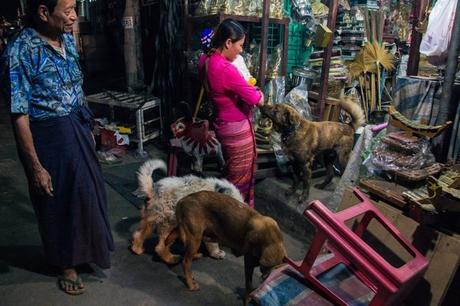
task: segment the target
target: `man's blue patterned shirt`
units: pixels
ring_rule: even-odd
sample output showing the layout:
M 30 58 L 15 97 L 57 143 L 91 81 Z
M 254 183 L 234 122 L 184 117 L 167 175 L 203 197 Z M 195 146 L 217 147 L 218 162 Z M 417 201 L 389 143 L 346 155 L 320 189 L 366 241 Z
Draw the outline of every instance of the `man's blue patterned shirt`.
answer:
M 79 58 L 72 35 L 66 33 L 61 36 L 61 45 L 65 50 L 65 57 L 57 51 L 32 28 L 24 28 L 14 40 L 10 42 L 0 58 L 1 79 L 1 88 L 6 98 L 10 103 L 11 113 L 18 114 L 28 114 L 31 120 L 41 120 L 68 115 L 77 107 L 84 104 L 84 94 L 82 88 L 83 77 L 78 62 Z

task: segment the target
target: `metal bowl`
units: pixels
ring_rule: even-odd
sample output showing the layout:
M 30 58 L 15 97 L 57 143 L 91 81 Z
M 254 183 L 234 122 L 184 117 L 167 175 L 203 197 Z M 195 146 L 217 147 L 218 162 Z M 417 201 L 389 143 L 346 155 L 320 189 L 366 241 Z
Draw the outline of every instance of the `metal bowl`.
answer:
M 297 86 L 305 84 L 309 91 L 314 80 L 316 80 L 318 76 L 318 73 L 314 70 L 310 68 L 303 66 L 297 66 L 292 68 L 291 78 L 290 82 L 292 87 L 297 87 Z

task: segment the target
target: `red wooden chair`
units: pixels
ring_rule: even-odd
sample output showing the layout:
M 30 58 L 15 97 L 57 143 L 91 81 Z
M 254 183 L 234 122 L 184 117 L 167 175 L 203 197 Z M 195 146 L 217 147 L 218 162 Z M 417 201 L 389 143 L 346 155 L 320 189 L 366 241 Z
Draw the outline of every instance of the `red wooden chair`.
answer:
M 401 302 L 404 297 L 422 277 L 428 266 L 428 262 L 412 245 L 374 206 L 358 189 L 354 187 L 353 192 L 362 202 L 352 207 L 336 213 L 331 212 L 326 206 L 319 201 L 314 201 L 304 210 L 304 215 L 317 229 L 312 245 L 300 265 L 288 258 L 287 262 L 304 276 L 306 280 L 310 282 L 317 291 L 336 305 L 347 305 L 344 300 L 343 293 L 331 290 L 326 283 L 320 281 L 321 274 L 339 265 L 343 265 L 355 274 L 360 281 L 375 293 L 370 298 L 369 305 L 391 305 L 397 301 Z M 390 263 L 372 247 L 363 240 L 363 236 L 370 222 L 374 219 L 380 223 L 383 227 L 412 258 L 398 268 Z M 314 266 L 314 263 L 324 246 L 330 253 L 330 259 Z M 361 220 L 352 231 L 344 222 L 362 216 Z

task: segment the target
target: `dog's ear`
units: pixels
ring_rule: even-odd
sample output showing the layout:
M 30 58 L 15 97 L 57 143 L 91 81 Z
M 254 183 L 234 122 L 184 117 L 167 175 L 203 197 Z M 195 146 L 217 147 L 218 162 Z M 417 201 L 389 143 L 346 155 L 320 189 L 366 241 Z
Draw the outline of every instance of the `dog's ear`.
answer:
M 285 248 L 283 243 L 283 239 L 279 228 L 275 220 L 269 217 L 265 217 L 265 224 L 263 232 L 264 238 L 262 241 L 264 242 L 261 246 L 261 256 L 259 261 L 260 265 L 267 267 L 272 267 L 281 264 L 286 254 Z
M 261 255 L 259 262 L 260 265 L 266 267 L 273 267 L 282 263 L 286 255 L 286 252 L 283 244 L 281 240 L 280 242 L 272 243 L 262 248 Z
M 290 110 L 289 109 L 285 109 L 287 110 L 284 113 L 284 120 L 285 124 L 290 126 L 294 124 L 292 115 Z

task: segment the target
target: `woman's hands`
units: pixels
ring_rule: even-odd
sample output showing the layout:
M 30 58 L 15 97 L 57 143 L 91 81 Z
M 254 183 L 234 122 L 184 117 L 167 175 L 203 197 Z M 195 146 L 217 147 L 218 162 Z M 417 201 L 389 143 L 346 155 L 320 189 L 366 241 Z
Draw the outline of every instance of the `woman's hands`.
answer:
M 262 91 L 260 91 L 261 96 L 259 102 L 255 105 L 258 107 L 260 107 L 264 105 L 264 95 Z

